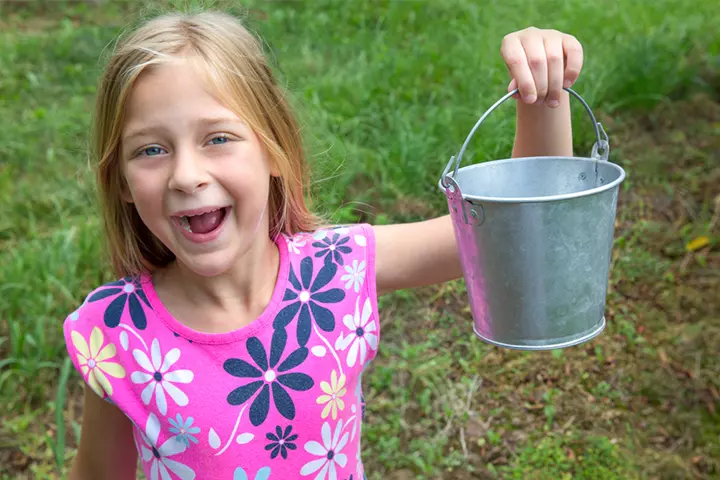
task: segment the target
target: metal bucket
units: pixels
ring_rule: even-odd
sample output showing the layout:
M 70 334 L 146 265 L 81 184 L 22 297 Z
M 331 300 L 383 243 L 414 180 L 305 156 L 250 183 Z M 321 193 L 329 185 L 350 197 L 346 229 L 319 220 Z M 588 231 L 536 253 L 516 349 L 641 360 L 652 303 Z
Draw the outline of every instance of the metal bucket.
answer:
M 606 325 L 604 314 L 619 186 L 626 176 L 621 167 L 608 162 L 609 144 L 607 136 L 585 101 L 575 91 L 564 89 L 581 102 L 593 122 L 596 140 L 590 157 L 535 157 L 506 159 L 459 168 L 464 152 L 477 129 L 494 109 L 518 91 L 510 92 L 493 105 L 478 121 L 466 139 L 458 155 L 451 158 L 438 182 L 446 196 L 454 228 L 476 333 L 483 341 L 502 347 L 524 350 L 543 350 L 563 348 L 586 342 L 600 333 Z

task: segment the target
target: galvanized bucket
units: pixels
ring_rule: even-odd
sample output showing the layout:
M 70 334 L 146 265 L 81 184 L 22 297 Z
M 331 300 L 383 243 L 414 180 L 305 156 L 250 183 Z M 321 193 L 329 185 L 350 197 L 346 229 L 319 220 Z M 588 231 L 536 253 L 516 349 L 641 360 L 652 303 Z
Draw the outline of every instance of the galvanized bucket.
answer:
M 575 91 L 565 88 L 569 93 L 581 102 L 593 122 L 596 140 L 590 157 L 534 157 L 505 159 L 459 168 L 464 153 L 475 132 L 493 110 L 518 91 L 510 92 L 488 109 L 468 135 L 459 153 L 448 162 L 439 183 L 446 196 L 454 228 L 476 333 L 482 340 L 501 347 L 524 350 L 543 350 L 563 348 L 586 342 L 600 333 L 606 325 L 604 314 L 619 186 L 625 177 L 624 169 L 607 161 L 609 150 L 608 138 L 589 106 Z

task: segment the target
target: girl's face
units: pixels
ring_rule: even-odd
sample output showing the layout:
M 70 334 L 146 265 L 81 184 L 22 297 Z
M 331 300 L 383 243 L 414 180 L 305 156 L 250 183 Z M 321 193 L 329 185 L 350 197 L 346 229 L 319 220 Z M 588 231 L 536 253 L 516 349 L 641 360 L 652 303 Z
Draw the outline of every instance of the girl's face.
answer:
M 142 74 L 131 91 L 121 143 L 122 165 L 128 188 L 123 199 L 134 204 L 142 220 L 154 235 L 175 254 L 178 260 L 197 274 L 211 276 L 225 272 L 253 247 L 268 241 L 267 207 L 271 169 L 263 148 L 254 132 L 234 113 L 223 106 L 207 91 L 201 78 L 188 63 L 178 61 L 156 67 Z

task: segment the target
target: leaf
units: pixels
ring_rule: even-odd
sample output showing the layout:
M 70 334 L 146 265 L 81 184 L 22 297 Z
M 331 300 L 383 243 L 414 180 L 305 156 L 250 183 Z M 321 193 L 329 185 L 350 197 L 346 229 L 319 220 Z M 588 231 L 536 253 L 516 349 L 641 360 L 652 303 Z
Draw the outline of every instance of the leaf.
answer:
M 210 430 L 208 436 L 208 441 L 210 445 L 213 449 L 216 449 L 220 447 L 221 442 L 219 437 L 213 428 L 210 428 Z
M 59 384 L 56 398 L 55 413 L 55 418 L 57 431 L 55 437 L 54 452 L 56 464 L 60 469 L 65 462 L 65 440 L 66 442 L 65 426 L 63 414 L 65 410 L 64 406 L 66 398 L 66 387 L 70 373 L 71 365 L 70 357 L 66 357 L 60 373 Z
M 709 238 L 706 236 L 700 236 L 695 238 L 686 244 L 686 248 L 689 252 L 693 252 L 698 250 L 708 245 L 709 245 Z
M 237 436 L 236 441 L 237 443 L 241 445 L 246 444 L 253 440 L 254 439 L 254 435 L 246 432 L 241 434 Z
M 311 352 L 316 356 L 321 358 L 325 356 L 327 352 L 326 348 L 324 346 L 320 345 L 315 345 L 317 346 L 312 347 Z
M 123 350 L 127 351 L 129 344 L 127 332 L 123 331 L 120 334 L 120 340 Z

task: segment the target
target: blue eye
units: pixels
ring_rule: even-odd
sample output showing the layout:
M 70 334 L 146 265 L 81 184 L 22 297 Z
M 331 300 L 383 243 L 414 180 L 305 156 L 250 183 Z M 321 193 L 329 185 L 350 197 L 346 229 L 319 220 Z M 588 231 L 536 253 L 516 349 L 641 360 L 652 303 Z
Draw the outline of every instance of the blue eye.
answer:
M 155 156 L 159 155 L 163 153 L 167 153 L 162 147 L 154 146 L 143 149 L 139 153 L 140 155 L 151 156 Z
M 211 139 L 210 142 L 213 145 L 219 145 L 227 143 L 230 139 L 225 136 L 216 136 Z

